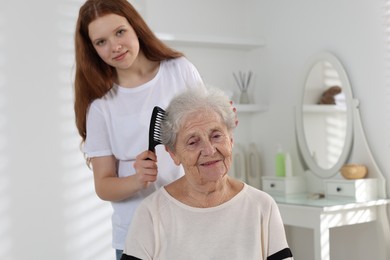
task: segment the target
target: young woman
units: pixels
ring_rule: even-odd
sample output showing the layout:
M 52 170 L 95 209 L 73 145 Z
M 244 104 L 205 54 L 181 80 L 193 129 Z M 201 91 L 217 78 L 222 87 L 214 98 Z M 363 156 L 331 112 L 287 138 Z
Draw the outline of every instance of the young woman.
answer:
M 166 107 L 173 96 L 185 89 L 201 87 L 203 83 L 198 71 L 182 54 L 168 47 L 157 38 L 134 8 L 125 0 L 87 0 L 80 9 L 75 35 L 76 62 L 75 89 L 75 101 L 74 105 L 77 129 L 82 138 L 83 150 L 93 170 L 96 193 L 103 200 L 111 201 L 114 209 L 112 218 L 113 232 L 113 246 L 117 251 L 118 260 L 122 253 L 128 228 L 134 211 L 142 199 L 160 187 L 175 180 L 183 174 L 181 168 L 175 165 L 163 147 L 157 147 L 156 153 L 148 151 L 148 132 L 151 115 L 154 106 Z

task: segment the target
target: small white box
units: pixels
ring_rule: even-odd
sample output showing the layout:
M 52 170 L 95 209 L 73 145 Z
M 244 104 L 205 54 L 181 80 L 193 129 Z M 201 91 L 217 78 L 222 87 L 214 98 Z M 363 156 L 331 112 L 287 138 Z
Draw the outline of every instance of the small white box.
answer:
M 299 193 L 304 193 L 306 190 L 306 183 L 304 178 L 300 176 L 284 177 L 263 176 L 262 179 L 262 190 L 270 194 L 271 195 L 285 195 Z
M 325 194 L 326 198 L 333 199 L 354 199 L 358 202 L 362 202 L 377 199 L 378 195 L 377 188 L 377 179 L 369 179 L 346 180 L 325 180 Z

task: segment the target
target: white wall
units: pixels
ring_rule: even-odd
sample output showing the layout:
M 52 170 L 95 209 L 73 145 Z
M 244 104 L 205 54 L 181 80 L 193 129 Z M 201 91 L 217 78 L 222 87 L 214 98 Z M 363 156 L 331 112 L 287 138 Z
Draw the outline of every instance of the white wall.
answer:
M 14 260 L 19 259 L 114 259 L 114 252 L 110 246 L 110 205 L 99 200 L 94 193 L 91 173 L 86 167 L 79 149 L 79 139 L 74 126 L 72 97 L 71 72 L 73 64 L 73 32 L 80 1 L 59 0 L 55 1 L 40 0 L 34 1 L 10 1 L 0 0 L 0 116 L 1 120 L 0 139 L 0 259 Z
M 360 107 L 363 125 L 369 143 L 380 167 L 385 175 L 389 176 L 390 168 L 390 162 L 387 158 L 389 154 L 389 107 L 386 103 L 390 103 L 386 71 L 386 56 L 384 33 L 384 5 L 382 0 L 368 1 L 313 1 L 307 0 L 285 1 L 262 1 L 258 9 L 261 13 L 259 17 L 259 24 L 266 37 L 267 45 L 261 59 L 268 67 L 264 84 L 270 87 L 269 97 L 270 107 L 269 114 L 264 116 L 276 117 L 281 119 L 277 125 L 272 121 L 262 127 L 268 130 L 266 134 L 271 138 L 260 138 L 263 145 L 267 147 L 279 137 L 293 152 L 297 149 L 294 142 L 293 119 L 292 111 L 302 90 L 305 75 L 303 69 L 311 56 L 317 52 L 326 50 L 335 54 L 344 65 L 353 89 L 354 96 L 360 100 Z M 272 171 L 272 166 L 266 165 L 267 172 Z M 272 153 L 268 153 L 269 157 L 268 162 L 272 162 Z M 275 77 L 276 73 L 284 76 Z
M 55 259 L 62 260 L 113 259 L 114 253 L 111 248 L 110 219 L 111 208 L 108 203 L 100 201 L 94 193 L 91 173 L 86 167 L 79 149 L 79 139 L 74 126 L 71 82 L 73 61 L 73 31 L 78 9 L 83 0 L 60 0 L 12 1 L 0 0 L 0 230 L 0 259 Z M 267 112 L 256 115 L 240 115 L 240 125 L 235 138 L 240 142 L 255 141 L 261 149 L 264 175 L 273 175 L 273 159 L 277 143 L 282 143 L 292 154 L 296 161 L 296 145 L 294 141 L 294 120 L 292 110 L 300 93 L 304 76 L 302 69 L 310 55 L 320 50 L 329 50 L 336 54 L 344 64 L 349 75 L 355 96 L 361 100 L 362 119 L 369 143 L 380 167 L 389 181 L 390 168 L 389 151 L 389 108 L 385 102 L 389 100 L 384 63 L 383 19 L 382 0 L 363 1 L 343 0 L 299 0 L 293 1 L 271 0 L 213 0 L 184 1 L 180 0 L 132 1 L 139 5 L 153 29 L 171 32 L 206 34 L 217 34 L 222 36 L 265 37 L 266 47 L 249 52 L 223 49 L 195 50 L 188 48 L 183 49 L 199 68 L 206 81 L 210 84 L 237 91 L 232 75 L 232 71 L 253 69 L 257 75 L 253 92 L 256 102 L 266 102 L 270 105 Z M 376 259 L 375 246 L 376 237 L 372 225 L 359 225 L 357 229 L 345 228 L 331 232 L 331 259 Z M 310 234 L 304 230 L 289 230 L 295 247 L 299 248 L 310 240 Z M 310 259 L 310 247 L 308 253 L 299 251 L 300 259 Z

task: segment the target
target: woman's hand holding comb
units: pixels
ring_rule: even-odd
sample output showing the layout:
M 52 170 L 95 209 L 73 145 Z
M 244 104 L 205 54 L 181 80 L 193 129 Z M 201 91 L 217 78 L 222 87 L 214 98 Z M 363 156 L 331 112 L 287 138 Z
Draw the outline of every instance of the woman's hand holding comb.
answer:
M 157 159 L 156 155 L 152 151 L 146 150 L 138 155 L 135 162 L 134 163 L 134 167 L 136 171 L 135 175 L 138 181 L 142 186 L 144 188 L 151 182 L 155 182 L 157 179 Z

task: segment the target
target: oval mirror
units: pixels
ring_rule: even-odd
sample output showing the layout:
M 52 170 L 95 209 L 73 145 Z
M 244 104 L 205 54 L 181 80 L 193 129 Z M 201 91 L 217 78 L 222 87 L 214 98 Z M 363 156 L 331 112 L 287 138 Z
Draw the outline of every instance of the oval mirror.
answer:
M 321 178 L 329 178 L 337 174 L 348 158 L 351 150 L 353 135 L 352 90 L 347 75 L 340 61 L 333 55 L 329 53 L 320 53 L 313 57 L 305 71 L 305 76 L 303 90 L 296 114 L 297 139 L 304 165 L 314 174 Z

